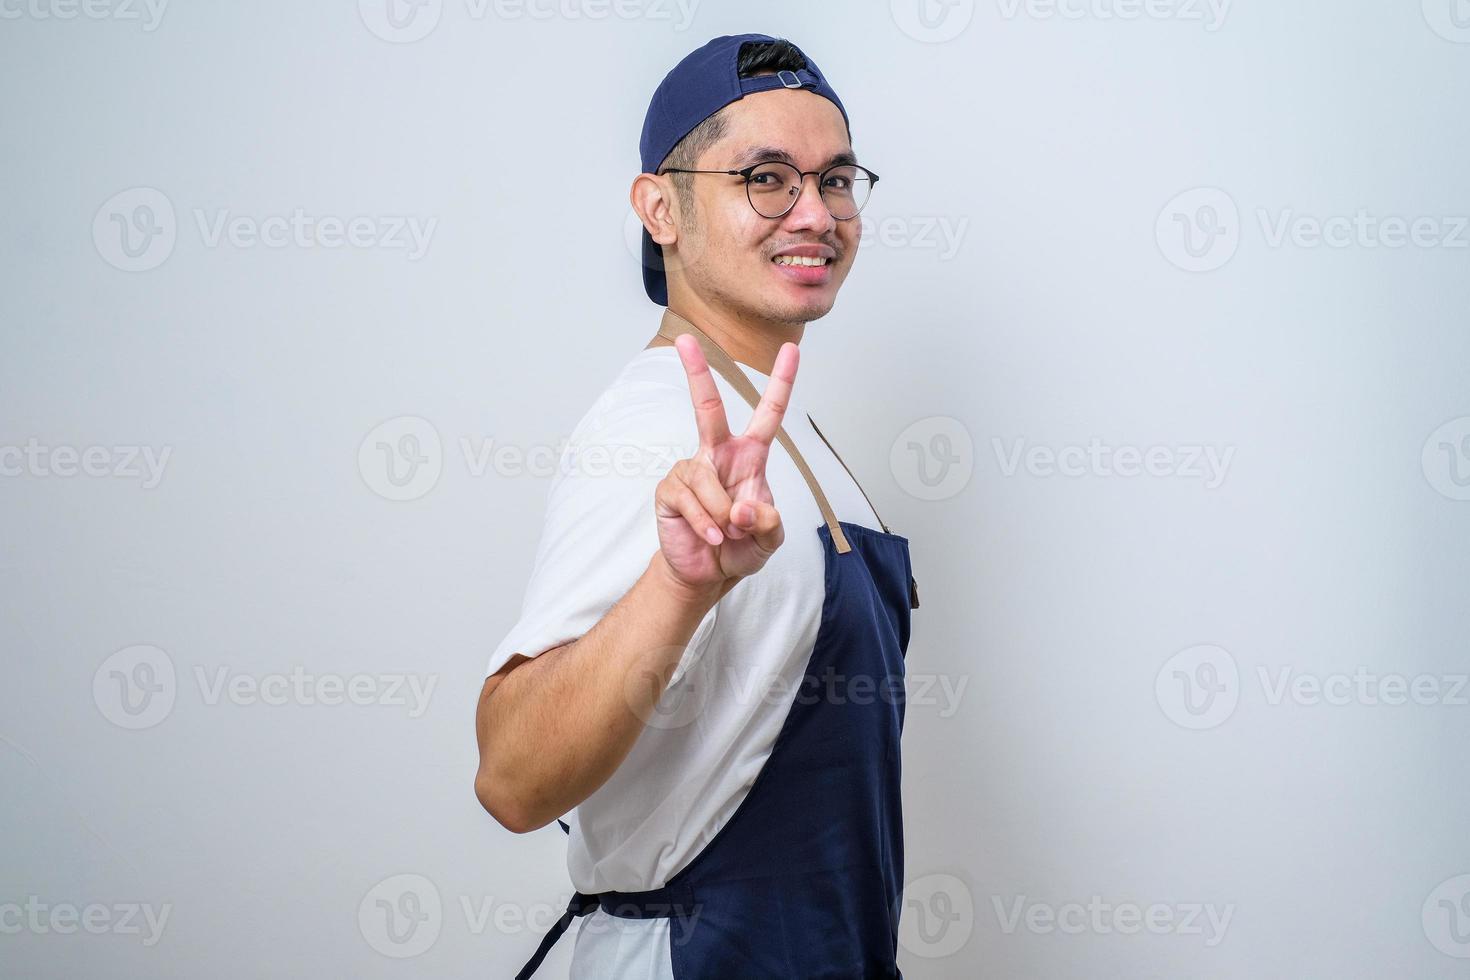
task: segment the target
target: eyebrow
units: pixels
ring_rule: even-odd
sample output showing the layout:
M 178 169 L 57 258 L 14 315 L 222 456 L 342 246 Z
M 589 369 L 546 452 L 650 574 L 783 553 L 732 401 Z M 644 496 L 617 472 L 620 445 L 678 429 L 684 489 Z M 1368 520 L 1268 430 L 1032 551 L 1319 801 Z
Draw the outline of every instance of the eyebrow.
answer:
M 778 161 L 798 166 L 794 158 L 786 151 L 778 147 L 766 146 L 751 146 L 737 157 L 735 170 L 759 162 Z M 829 158 L 818 170 L 823 170 L 835 165 L 857 165 L 857 158 L 851 151 L 842 151 Z

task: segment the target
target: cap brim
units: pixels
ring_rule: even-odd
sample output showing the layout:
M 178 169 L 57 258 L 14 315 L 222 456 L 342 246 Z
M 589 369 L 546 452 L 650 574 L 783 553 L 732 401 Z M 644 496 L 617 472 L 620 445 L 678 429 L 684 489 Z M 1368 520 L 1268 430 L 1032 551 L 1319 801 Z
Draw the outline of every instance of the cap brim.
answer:
M 642 264 L 643 279 L 646 293 L 653 302 L 662 306 L 668 306 L 666 278 L 662 249 L 651 237 L 645 227 L 642 231 Z

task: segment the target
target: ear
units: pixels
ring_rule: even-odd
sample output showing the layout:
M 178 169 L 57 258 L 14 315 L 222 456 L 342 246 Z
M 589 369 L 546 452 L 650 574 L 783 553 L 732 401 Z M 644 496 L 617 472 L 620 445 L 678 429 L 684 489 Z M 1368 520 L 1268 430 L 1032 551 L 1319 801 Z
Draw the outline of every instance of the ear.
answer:
M 645 173 L 636 177 L 630 190 L 630 204 L 655 242 L 664 246 L 676 244 L 677 239 L 677 204 L 669 178 Z

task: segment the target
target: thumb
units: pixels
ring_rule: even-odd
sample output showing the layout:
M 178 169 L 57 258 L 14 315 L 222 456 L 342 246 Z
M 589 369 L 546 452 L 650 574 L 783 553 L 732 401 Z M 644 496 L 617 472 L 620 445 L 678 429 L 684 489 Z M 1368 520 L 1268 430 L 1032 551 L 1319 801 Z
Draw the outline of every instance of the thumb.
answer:
M 784 533 L 781 517 L 774 505 L 763 501 L 742 501 L 740 510 L 749 507 L 753 514 L 753 521 L 741 525 L 755 540 L 757 546 L 769 555 L 779 548 L 784 540 Z

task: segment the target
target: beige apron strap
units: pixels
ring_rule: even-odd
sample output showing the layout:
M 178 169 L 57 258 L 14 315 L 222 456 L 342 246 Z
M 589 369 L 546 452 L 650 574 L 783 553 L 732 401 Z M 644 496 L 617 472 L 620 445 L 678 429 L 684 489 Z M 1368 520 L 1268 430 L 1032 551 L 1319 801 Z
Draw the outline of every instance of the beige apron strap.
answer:
M 892 533 L 891 529 L 881 519 L 867 494 L 862 489 L 855 476 L 822 432 L 808 412 L 807 417 L 813 428 L 822 439 L 832 453 L 843 466 L 858 487 L 885 533 Z M 919 609 L 920 602 L 918 597 L 916 580 L 911 572 L 910 577 L 910 609 Z
M 855 475 L 822 432 L 808 412 L 807 417 L 812 427 L 847 472 L 864 497 L 883 531 L 891 534 L 891 529 L 882 520 L 871 500 L 861 486 Z
M 692 334 L 700 345 L 708 364 L 739 392 L 753 409 L 758 405 L 761 395 L 750 380 L 729 356 L 705 333 L 689 321 L 671 310 L 666 309 L 657 336 L 646 347 L 671 345 L 678 334 L 687 333 Z M 802 455 L 783 427 L 778 427 L 777 439 L 786 450 L 809 487 L 817 504 L 839 554 L 848 552 L 851 547 L 826 496 Z M 667 342 L 661 345 L 660 338 Z

